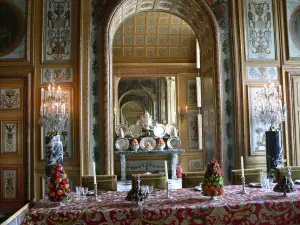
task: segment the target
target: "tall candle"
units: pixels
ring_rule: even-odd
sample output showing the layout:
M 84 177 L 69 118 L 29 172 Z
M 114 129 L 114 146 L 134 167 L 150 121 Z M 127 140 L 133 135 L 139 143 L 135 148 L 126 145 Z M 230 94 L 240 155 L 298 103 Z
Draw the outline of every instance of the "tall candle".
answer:
M 197 39 L 196 40 L 196 68 L 198 68 L 199 70 L 200 66 L 200 52 L 199 43 Z
M 244 167 L 243 156 L 241 156 L 241 165 L 242 177 L 244 177 Z
M 168 170 L 167 161 L 165 159 L 165 168 L 166 180 L 168 183 Z
M 94 184 L 98 183 L 96 181 L 96 166 L 94 161 L 93 163 L 93 169 L 94 177 L 93 175 L 94 180 Z
M 187 105 L 185 108 L 186 114 L 187 112 Z

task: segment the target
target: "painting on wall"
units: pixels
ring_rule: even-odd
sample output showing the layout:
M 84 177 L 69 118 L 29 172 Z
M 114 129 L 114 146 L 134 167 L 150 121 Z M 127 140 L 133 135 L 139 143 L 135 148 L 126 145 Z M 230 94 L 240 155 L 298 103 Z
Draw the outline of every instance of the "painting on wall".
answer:
M 293 0 L 289 0 L 287 1 L 286 2 L 286 12 L 287 20 L 288 36 L 289 56 L 289 57 L 294 58 L 299 58 L 300 56 L 300 2 L 298 1 Z
M 71 88 L 69 89 L 66 88 L 62 89 L 62 103 L 65 104 L 65 109 L 68 116 L 65 128 L 61 133 L 60 136 L 63 145 L 64 157 L 65 158 L 72 158 L 73 156 L 73 134 L 72 121 L 73 115 L 72 117 L 73 107 L 73 89 Z M 51 132 L 48 130 L 42 127 L 41 130 L 41 139 L 42 137 L 41 143 L 43 151 L 42 152 L 42 159 L 45 159 L 46 153 L 46 145 L 50 143 L 51 139 L 49 136 L 50 136 Z M 42 99 L 46 96 L 47 96 L 47 92 L 45 89 L 43 98 Z
M 0 91 L 1 96 L 0 97 L 0 110 L 8 110 L 17 109 L 21 109 L 21 88 L 1 88 Z
M 18 194 L 17 173 L 18 173 L 17 169 L 3 169 L 2 172 L 1 177 L 2 175 L 2 200 L 16 200 L 18 197 L 17 192 Z
M 18 122 L 12 121 L 2 121 L 1 124 L 1 137 L 2 143 L 1 150 L 1 154 L 6 153 L 14 153 L 18 152 Z
M 24 30 L 25 26 L 23 13 L 22 12 L 16 5 L 11 2 L 7 1 L 0 1 L 0 56 L 5 55 L 13 51 L 19 44 L 24 36 Z
M 245 13 L 245 21 L 246 33 L 245 37 L 247 57 L 248 60 L 275 60 L 275 45 L 274 30 L 273 13 L 273 9 L 272 0 L 263 0 L 259 1 L 255 0 L 244 0 L 246 12 Z
M 50 82 L 52 78 L 53 82 L 58 84 L 63 83 L 72 83 L 73 81 L 73 68 L 43 68 L 42 71 L 41 76 L 42 74 L 42 78 L 41 80 L 42 84 L 45 84 L 50 83 Z
M 189 148 L 192 149 L 198 149 L 199 147 L 199 142 L 198 125 L 198 115 L 199 111 L 197 110 L 188 110 L 188 130 Z
M 265 145 L 265 129 L 263 125 L 255 118 L 254 107 L 253 107 L 255 103 L 256 99 L 256 93 L 265 88 L 262 87 L 248 86 L 248 99 L 249 115 L 249 119 L 250 139 L 250 151 L 251 155 L 264 155 L 266 150 Z
M 72 0 L 62 0 L 58 1 L 54 0 L 46 0 L 45 3 L 44 25 L 45 29 L 44 34 L 44 50 L 43 57 L 44 61 L 53 60 L 61 60 L 65 61 L 71 59 L 72 41 L 72 8 Z
M 197 95 L 196 80 L 188 80 L 187 83 L 187 91 L 188 101 L 188 105 L 196 105 L 197 103 Z

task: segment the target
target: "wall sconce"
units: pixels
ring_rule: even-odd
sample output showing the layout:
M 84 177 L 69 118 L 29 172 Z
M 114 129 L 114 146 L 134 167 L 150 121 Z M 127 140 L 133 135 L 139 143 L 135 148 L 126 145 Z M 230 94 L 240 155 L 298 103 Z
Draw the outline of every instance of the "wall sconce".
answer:
M 178 107 L 177 117 L 178 121 L 180 118 L 181 124 L 182 124 L 185 118 L 186 120 L 188 116 L 187 107 L 188 106 L 185 106 L 185 110 L 179 108 L 181 107 Z

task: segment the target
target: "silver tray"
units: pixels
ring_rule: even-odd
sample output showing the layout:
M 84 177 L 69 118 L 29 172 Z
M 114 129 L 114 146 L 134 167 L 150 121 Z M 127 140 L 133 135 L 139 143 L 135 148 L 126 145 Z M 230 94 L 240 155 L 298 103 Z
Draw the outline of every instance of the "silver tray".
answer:
M 166 129 L 165 125 L 161 124 L 156 124 L 154 128 L 153 127 L 153 132 L 156 137 L 160 137 L 160 138 L 166 135 Z
M 145 137 L 141 139 L 140 144 L 140 148 L 143 150 L 153 150 L 156 146 L 156 142 L 154 138 L 152 137 Z
M 118 126 L 117 124 L 115 131 L 118 137 L 121 137 L 122 131 L 120 130 L 123 130 L 124 136 L 128 135 L 128 130 L 129 132 L 128 126 L 125 124 L 119 124 Z
M 128 150 L 129 146 L 129 140 L 126 138 L 118 138 L 116 141 L 115 145 L 118 150 L 120 151 L 124 151 Z
M 179 149 L 181 144 L 181 141 L 179 137 L 170 137 L 167 141 L 167 145 L 169 149 Z
M 129 129 L 129 135 L 133 138 L 137 138 L 141 136 L 142 134 L 142 130 L 140 126 L 138 125 L 134 125 L 136 124 L 132 125 L 131 125 Z

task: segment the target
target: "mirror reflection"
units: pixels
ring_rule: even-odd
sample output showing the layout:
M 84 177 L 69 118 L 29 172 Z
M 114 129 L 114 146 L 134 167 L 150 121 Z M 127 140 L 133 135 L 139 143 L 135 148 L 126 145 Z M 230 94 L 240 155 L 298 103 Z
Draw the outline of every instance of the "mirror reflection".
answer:
M 151 77 L 147 78 L 143 77 L 139 78 L 121 78 L 119 82 L 118 89 L 118 104 L 116 112 L 116 124 L 125 124 L 129 127 L 134 124 L 136 124 L 141 117 L 146 114 L 147 111 L 153 120 L 159 123 L 166 124 L 177 123 L 176 116 L 176 81 L 175 77 L 159 77 L 155 78 Z

